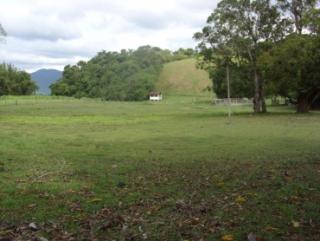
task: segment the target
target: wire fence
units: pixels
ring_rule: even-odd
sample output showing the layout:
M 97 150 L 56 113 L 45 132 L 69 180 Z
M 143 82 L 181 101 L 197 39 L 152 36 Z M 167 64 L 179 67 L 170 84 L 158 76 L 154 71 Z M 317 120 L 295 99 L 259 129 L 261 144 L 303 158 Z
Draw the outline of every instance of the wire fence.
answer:
M 231 105 L 253 105 L 253 101 L 252 99 L 244 98 L 231 98 L 230 101 Z M 229 100 L 228 98 L 224 98 L 222 99 L 214 99 L 213 102 L 214 105 L 229 105 Z
M 53 96 L 31 95 L 29 96 L 0 96 L 0 105 L 16 105 L 27 104 L 48 103 L 54 101 L 68 103 L 76 101 L 84 101 L 89 102 L 87 101 L 94 102 L 101 102 L 102 100 L 98 98 L 85 98 L 77 99 L 72 97 L 60 96 Z

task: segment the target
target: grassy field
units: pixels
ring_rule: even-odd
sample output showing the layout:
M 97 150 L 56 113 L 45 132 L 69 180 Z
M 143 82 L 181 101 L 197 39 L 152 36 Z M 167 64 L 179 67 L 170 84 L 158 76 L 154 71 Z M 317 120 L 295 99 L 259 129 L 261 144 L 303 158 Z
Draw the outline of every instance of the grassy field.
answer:
M 227 120 L 225 107 L 213 106 L 210 102 L 210 96 L 168 96 L 165 101 L 159 103 L 141 102 L 137 103 L 103 102 L 92 100 L 77 100 L 66 98 L 5 98 L 0 101 L 0 240 L 110 240 L 247 240 L 247 236 L 251 233 L 257 236 L 256 240 L 314 240 L 320 240 L 320 112 L 314 112 L 307 115 L 296 115 L 293 109 L 286 107 L 270 107 L 270 114 L 252 115 L 250 107 L 234 107 L 231 123 Z
M 196 59 L 184 59 L 186 60 L 177 61 L 166 64 L 163 69 L 156 87 L 158 91 L 161 91 L 166 93 L 177 94 L 196 93 L 200 93 L 209 86 L 212 86 L 212 82 L 209 78 L 208 72 L 196 68 Z

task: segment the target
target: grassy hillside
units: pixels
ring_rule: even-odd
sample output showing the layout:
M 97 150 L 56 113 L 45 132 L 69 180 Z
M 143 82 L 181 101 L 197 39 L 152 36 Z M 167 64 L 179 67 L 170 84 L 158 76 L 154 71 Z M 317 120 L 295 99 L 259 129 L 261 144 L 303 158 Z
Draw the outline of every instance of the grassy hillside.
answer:
M 207 72 L 196 68 L 196 59 L 187 59 L 185 60 L 177 61 L 166 64 L 161 74 L 158 82 L 156 87 L 158 91 L 163 91 L 161 92 L 168 93 L 189 94 L 198 93 L 202 92 L 206 87 L 211 86 L 211 80 L 210 80 Z
M 231 125 L 227 124 L 226 111 L 223 106 L 212 106 L 207 98 L 196 100 L 188 96 L 170 96 L 160 103 L 142 102 L 103 102 L 96 100 L 77 100 L 70 98 L 25 98 L 9 97 L 0 101 L 0 240 L 38 240 L 42 237 L 54 241 L 85 240 L 148 240 L 152 241 L 211 240 L 247 240 L 247 235 L 252 232 L 267 241 L 284 240 L 320 240 L 319 226 L 320 222 L 320 155 L 319 151 L 320 131 L 320 113 L 311 113 L 307 115 L 297 115 L 288 107 L 270 107 L 271 114 L 252 115 L 250 106 L 235 107 Z M 27 227 L 32 221 L 38 228 Z

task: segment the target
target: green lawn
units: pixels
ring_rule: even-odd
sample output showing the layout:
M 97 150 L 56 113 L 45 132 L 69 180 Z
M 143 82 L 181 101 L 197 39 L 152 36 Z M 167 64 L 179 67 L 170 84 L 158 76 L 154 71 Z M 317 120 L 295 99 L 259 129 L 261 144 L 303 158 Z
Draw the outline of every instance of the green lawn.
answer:
M 320 240 L 320 111 L 298 116 L 293 109 L 286 107 L 269 107 L 270 113 L 263 115 L 252 115 L 250 107 L 234 107 L 232 121 L 228 123 L 226 108 L 210 105 L 210 96 L 168 96 L 162 103 L 138 102 L 103 102 L 92 100 L 77 100 L 65 98 L 33 97 L 0 99 L 0 240 L 37 240 L 40 236 L 52 240 L 240 240 L 247 240 L 248 233 L 253 233 L 265 240 Z M 37 225 L 37 230 L 31 230 L 28 225 L 33 222 Z

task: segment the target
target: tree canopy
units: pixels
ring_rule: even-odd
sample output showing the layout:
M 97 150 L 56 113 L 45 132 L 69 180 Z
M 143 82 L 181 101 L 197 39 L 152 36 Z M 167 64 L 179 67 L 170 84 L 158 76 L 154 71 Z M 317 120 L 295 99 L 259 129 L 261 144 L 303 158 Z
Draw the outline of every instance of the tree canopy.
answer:
M 269 51 L 264 53 L 260 58 L 259 63 L 264 70 L 264 77 L 270 84 L 274 86 L 274 94 L 287 97 L 297 103 L 297 108 L 298 112 L 304 112 L 308 111 L 315 100 L 320 97 L 320 40 L 318 37 L 306 35 L 292 34 L 282 41 L 278 43 Z
M 12 65 L 3 63 L 4 64 L 0 64 L 0 96 L 5 95 L 29 95 L 35 93 L 38 87 L 37 86 L 31 79 L 31 77 L 27 72 L 19 70 Z M 3 39 L 7 34 L 1 24 L 0 25 L 0 40 L 4 40 Z
M 252 93 L 254 100 L 254 112 L 266 112 L 264 89 L 264 82 L 261 76 L 260 70 L 257 64 L 257 60 L 260 50 L 260 43 L 263 41 L 272 42 L 281 38 L 286 27 L 285 21 L 280 18 L 280 14 L 274 6 L 267 0 L 258 0 L 254 1 L 244 0 L 221 0 L 212 14 L 208 17 L 207 25 L 203 29 L 201 33 L 197 33 L 195 37 L 200 43 L 199 45 L 200 53 L 205 57 L 204 60 L 211 60 L 207 58 L 208 53 L 208 49 L 213 49 L 212 54 L 223 56 L 226 60 L 226 51 L 216 51 L 219 49 L 228 49 L 229 61 L 235 61 L 238 66 L 240 61 L 244 63 L 250 69 L 244 71 L 253 74 L 251 78 L 254 86 L 254 93 Z M 220 66 L 216 58 L 211 58 L 218 67 Z
M 0 96 L 3 95 L 29 95 L 34 93 L 37 89 L 37 85 L 32 81 L 30 76 L 27 72 L 19 70 L 11 65 L 5 64 L 0 64 Z
M 283 17 L 288 19 L 290 21 L 294 28 L 296 33 L 301 34 L 302 34 L 303 30 L 308 28 L 312 29 L 311 25 L 313 25 L 315 19 L 310 19 L 310 17 L 314 17 L 314 14 L 319 11 L 316 8 L 316 7 L 318 0 L 277 0 L 277 4 L 281 13 Z
M 222 0 L 208 18 L 206 26 L 193 37 L 199 42 L 198 47 L 200 55 L 200 65 L 208 70 L 213 81 L 214 89 L 219 97 L 226 96 L 226 84 L 230 72 L 231 97 L 244 97 L 253 98 L 255 112 L 266 112 L 265 95 L 281 95 L 285 97 L 295 98 L 300 103 L 303 98 L 298 94 L 310 89 L 314 90 L 319 87 L 314 78 L 318 75 L 315 67 L 318 63 L 314 56 L 318 56 L 316 43 L 319 39 L 320 13 L 317 7 L 317 0 L 279 0 L 275 2 L 268 0 Z M 303 69 L 308 64 L 308 69 L 312 73 L 301 75 Z M 302 53 L 297 59 L 290 51 Z M 296 66 L 295 71 L 288 73 L 288 67 Z M 285 58 L 281 65 L 275 65 L 281 58 Z M 290 75 L 290 83 L 297 83 L 290 86 L 283 82 L 289 80 Z M 298 112 L 303 111 L 298 105 Z M 293 31 L 297 35 L 292 35 Z

